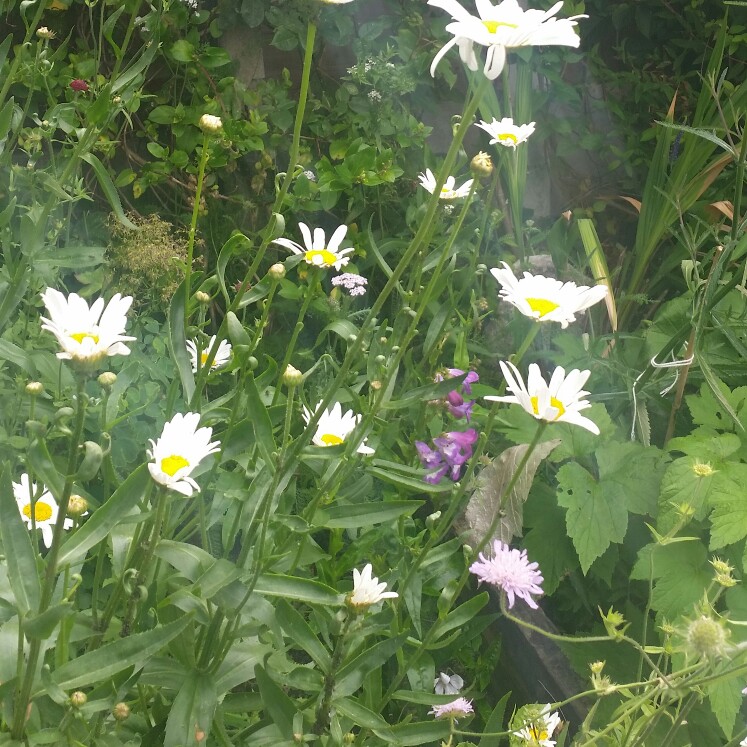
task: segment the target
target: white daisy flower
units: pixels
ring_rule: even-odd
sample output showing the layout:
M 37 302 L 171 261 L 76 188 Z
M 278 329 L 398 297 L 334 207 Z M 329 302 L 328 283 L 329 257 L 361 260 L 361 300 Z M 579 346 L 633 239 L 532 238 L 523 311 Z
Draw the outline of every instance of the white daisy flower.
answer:
M 592 406 L 590 402 L 581 398 L 590 393 L 581 389 L 590 375 L 590 370 L 581 371 L 575 368 L 566 375 L 562 367 L 556 367 L 548 384 L 542 376 L 538 365 L 533 363 L 529 366 L 526 386 L 520 373 L 512 363 L 500 361 L 500 366 L 507 383 L 507 388 L 512 396 L 485 396 L 486 400 L 520 404 L 527 412 L 537 419 L 547 422 L 566 422 L 580 426 L 599 436 L 599 429 L 593 421 L 581 415 L 580 411 Z
M 563 329 L 576 319 L 575 315 L 607 297 L 608 289 L 606 285 L 578 286 L 573 282 L 562 282 L 558 280 L 524 272 L 522 279 L 517 279 L 507 263 L 503 262 L 503 268 L 494 268 L 489 271 L 501 285 L 500 297 L 512 304 L 524 314 L 539 321 L 558 321 Z
M 189 475 L 205 457 L 219 450 L 220 441 L 210 442 L 213 428 L 207 427 L 198 428 L 200 413 L 177 413 L 170 421 L 165 424 L 161 435 L 156 442 L 150 439 L 152 449 L 148 450 L 148 457 L 153 460 L 148 466 L 152 478 L 159 484 L 176 491 L 188 497 L 201 489 Z
M 72 293 L 66 298 L 61 292 L 48 287 L 41 296 L 51 318 L 42 317 L 42 328 L 54 334 L 62 350 L 56 357 L 84 364 L 93 364 L 108 356 L 129 354 L 131 350 L 123 343 L 137 339 L 123 334 L 127 320 L 126 314 L 133 300 L 130 296 L 123 297 L 118 293 L 114 295 L 106 306 L 103 298 L 97 299 L 90 308 L 85 300 L 76 293 Z
M 531 122 L 527 124 L 515 125 L 512 118 L 504 118 L 499 121 L 494 118 L 490 123 L 481 120 L 479 124 L 474 125 L 484 130 L 491 136 L 490 144 L 498 144 L 515 149 L 518 145 L 526 142 L 535 130 L 535 122 Z
M 460 187 L 455 190 L 455 178 L 449 175 L 439 193 L 439 199 L 446 200 L 452 200 L 460 198 L 467 197 L 469 194 L 474 180 L 471 179 L 467 181 Z M 419 179 L 421 184 L 429 193 L 433 194 L 436 187 L 436 178 L 430 169 L 426 169 L 425 173 L 419 174 Z
M 464 686 L 464 682 L 462 677 L 456 674 L 450 675 L 440 672 L 434 681 L 434 687 L 435 693 L 440 695 L 449 694 L 458 694 Z
M 299 227 L 305 243 L 305 248 L 291 240 L 283 238 L 276 239 L 272 242 L 291 250 L 295 254 L 302 255 L 307 263 L 313 265 L 321 267 L 333 267 L 338 271 L 351 260 L 347 255 L 354 252 L 353 248 L 338 249 L 347 232 L 347 226 L 341 225 L 334 231 L 327 244 L 324 230 L 320 228 L 314 229 L 313 238 L 310 229 L 306 224 L 299 222 Z
M 454 20 L 445 27 L 454 37 L 437 54 L 431 66 L 431 76 L 442 58 L 454 45 L 458 46 L 462 60 L 473 72 L 479 68 L 474 49 L 475 43 L 488 48 L 483 72 L 488 79 L 493 80 L 502 72 L 506 59 L 507 50 L 516 47 L 542 45 L 560 45 L 578 48 L 580 41 L 575 29 L 577 19 L 589 17 L 584 15 L 579 15 L 566 19 L 553 18 L 563 6 L 562 0 L 546 11 L 522 9 L 517 0 L 504 0 L 495 7 L 489 0 L 475 0 L 478 16 L 471 15 L 455 0 L 428 0 L 428 4 L 446 10 Z
M 12 483 L 14 496 L 23 520 L 30 529 L 35 524 L 36 528 L 41 529 L 44 544 L 48 549 L 52 543 L 54 527 L 58 517 L 58 506 L 54 498 L 44 485 L 39 486 L 35 483 L 31 482 L 28 473 L 23 473 L 20 478 L 20 483 Z M 68 529 L 74 526 L 74 521 L 67 517 L 64 521 L 64 529 Z M 34 496 L 38 496 L 35 501 L 31 501 Z
M 372 564 L 368 563 L 361 572 L 356 569 L 353 570 L 353 591 L 348 595 L 347 600 L 348 604 L 359 611 L 363 611 L 370 606 L 388 598 L 398 598 L 397 592 L 385 591 L 387 584 L 384 582 L 379 582 L 378 578 L 372 576 Z
M 232 346 L 226 340 L 222 340 L 219 345 L 213 361 L 211 365 L 211 370 L 215 370 L 227 364 L 230 359 Z M 197 371 L 198 352 L 196 340 L 186 340 L 186 346 L 190 356 L 192 365 L 192 371 L 196 373 Z M 200 351 L 200 367 L 203 367 L 208 359 L 209 353 L 215 345 L 216 336 L 212 335 L 206 347 Z
M 315 445 L 324 447 L 338 445 L 343 443 L 361 420 L 362 415 L 354 414 L 352 410 L 348 410 L 343 414 L 341 405 L 338 401 L 331 409 L 326 409 L 321 416 L 317 425 L 317 429 L 312 441 Z M 356 451 L 361 454 L 369 455 L 374 453 L 374 449 L 367 446 L 365 438 Z M 304 406 L 302 414 L 307 426 L 312 417 L 312 412 Z M 321 402 L 315 407 L 315 413 L 321 404 Z
M 555 747 L 556 741 L 551 738 L 560 725 L 561 719 L 558 713 L 551 713 L 549 704 L 543 707 L 542 712 L 539 719 L 531 723 L 526 724 L 522 729 L 512 732 L 513 735 L 525 741 L 527 747 Z

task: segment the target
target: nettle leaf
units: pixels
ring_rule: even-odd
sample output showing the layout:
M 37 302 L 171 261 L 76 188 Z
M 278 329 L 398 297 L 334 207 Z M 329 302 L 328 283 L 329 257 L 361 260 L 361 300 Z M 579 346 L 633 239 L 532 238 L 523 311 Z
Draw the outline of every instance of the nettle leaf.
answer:
M 642 548 L 631 574 L 631 579 L 648 581 L 652 562 L 654 585 L 651 603 L 653 609 L 660 613 L 669 620 L 675 620 L 678 616 L 691 614 L 694 605 L 702 599 L 704 589 L 708 588 L 713 576 L 713 570 L 707 560 L 706 548 L 699 540 L 664 545 L 651 544 Z
M 709 498 L 709 502 L 714 508 L 710 516 L 711 525 L 711 534 L 710 549 L 716 549 L 739 541 L 747 536 L 747 503 L 744 499 L 744 487 L 747 483 L 747 464 L 739 463 L 733 463 L 714 475 L 713 486 Z
M 733 678 L 717 681 L 707 688 L 710 705 L 727 740 L 731 738 L 736 718 L 741 706 L 743 698 L 741 691 L 741 679 Z
M 522 473 L 510 493 L 500 500 L 516 469 L 526 452 L 528 445 L 524 444 L 507 449 L 481 471 L 476 481 L 476 485 L 462 519 L 457 522 L 458 531 L 466 530 L 471 544 L 479 543 L 494 520 L 497 512 L 501 513 L 501 519 L 490 541 L 497 539 L 509 544 L 514 537 L 522 535 L 523 521 L 523 507 L 540 463 L 560 444 L 560 440 L 556 439 L 538 444 L 523 469 Z
M 602 555 L 611 542 L 622 542 L 626 533 L 628 521 L 628 511 L 625 502 L 621 500 L 617 490 L 607 490 L 608 484 L 595 481 L 593 476 L 577 463 L 570 463 L 562 466 L 558 473 L 558 504 L 568 509 L 566 516 L 567 531 L 572 540 L 580 561 L 582 571 L 586 574 L 596 558 Z
M 700 395 L 688 395 L 685 399 L 694 421 L 697 425 L 708 426 L 719 431 L 733 432 L 738 428 L 732 417 L 727 410 L 716 398 L 706 382 L 701 386 Z M 747 387 L 739 387 L 730 392 L 727 385 L 719 381 L 718 388 L 723 398 L 737 415 L 743 426 L 747 420 Z

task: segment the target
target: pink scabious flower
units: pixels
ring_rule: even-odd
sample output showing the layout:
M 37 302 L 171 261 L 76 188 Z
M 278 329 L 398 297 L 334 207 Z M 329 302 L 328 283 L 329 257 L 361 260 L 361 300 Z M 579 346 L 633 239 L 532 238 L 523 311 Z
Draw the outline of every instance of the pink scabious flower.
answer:
M 478 560 L 471 565 L 469 570 L 478 577 L 479 581 L 488 583 L 498 587 L 506 594 L 508 601 L 508 607 L 512 608 L 516 597 L 521 597 L 533 610 L 539 607 L 531 595 L 543 595 L 541 585 L 544 580 L 536 562 L 529 563 L 526 550 L 513 549 L 496 539 L 493 543 L 493 557 L 487 558 L 481 552 Z
M 73 79 L 69 85 L 71 89 L 77 92 L 87 92 L 89 89 L 89 85 L 85 80 L 79 79 Z
M 474 712 L 471 701 L 467 700 L 466 698 L 460 697 L 449 703 L 442 705 L 434 705 L 429 714 L 434 715 L 435 719 L 449 719 L 457 722 L 457 718 L 462 718 L 471 714 Z

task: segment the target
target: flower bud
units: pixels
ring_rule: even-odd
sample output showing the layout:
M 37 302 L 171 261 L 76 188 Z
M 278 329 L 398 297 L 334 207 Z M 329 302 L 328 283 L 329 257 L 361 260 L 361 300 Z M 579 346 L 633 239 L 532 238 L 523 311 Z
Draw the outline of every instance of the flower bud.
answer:
M 88 504 L 85 498 L 76 494 L 72 494 L 69 499 L 67 512 L 71 517 L 79 517 L 85 514 L 88 510 Z
M 69 86 L 72 90 L 78 92 L 86 92 L 89 90 L 89 86 L 85 80 L 79 79 L 75 79 L 70 82 Z
M 81 691 L 76 691 L 71 694 L 70 699 L 70 703 L 72 707 L 76 708 L 80 708 L 86 704 L 87 700 L 86 694 Z
M 129 717 L 130 713 L 130 708 L 126 703 L 122 702 L 118 702 L 112 709 L 112 714 L 115 720 L 120 721 L 124 721 Z
M 494 172 L 494 166 L 491 157 L 486 153 L 481 151 L 473 157 L 470 163 L 470 170 L 477 178 L 488 177 Z
M 199 121 L 199 126 L 205 134 L 212 135 L 220 133 L 223 127 L 222 121 L 220 117 L 208 114 L 203 114 Z
M 36 31 L 36 36 L 41 39 L 50 40 L 56 37 L 54 32 L 50 30 L 45 26 L 41 26 Z
M 282 376 L 282 380 L 285 385 L 289 387 L 295 387 L 301 385 L 303 382 L 303 373 L 289 364 L 286 368 Z
M 432 529 L 437 523 L 441 516 L 441 511 L 436 511 L 428 516 L 426 519 L 426 527 Z
M 42 383 L 37 381 L 32 381 L 27 384 L 25 388 L 26 393 L 32 396 L 37 396 L 43 393 L 44 387 Z
M 111 389 L 117 379 L 116 373 L 111 372 L 104 372 L 98 376 L 97 380 L 100 386 L 105 389 Z
M 692 468 L 694 474 L 698 477 L 709 477 L 713 475 L 716 471 L 711 467 L 710 463 L 703 463 L 696 461 Z
M 284 278 L 286 273 L 284 265 L 281 263 L 275 263 L 269 268 L 268 273 L 271 279 L 278 281 Z
M 194 295 L 195 300 L 200 304 L 204 305 L 208 305 L 210 303 L 211 299 L 209 294 L 203 291 L 197 291 Z
M 728 635 L 728 631 L 721 622 L 709 616 L 703 615 L 689 622 L 685 635 L 686 650 L 697 659 L 717 659 L 725 655 Z

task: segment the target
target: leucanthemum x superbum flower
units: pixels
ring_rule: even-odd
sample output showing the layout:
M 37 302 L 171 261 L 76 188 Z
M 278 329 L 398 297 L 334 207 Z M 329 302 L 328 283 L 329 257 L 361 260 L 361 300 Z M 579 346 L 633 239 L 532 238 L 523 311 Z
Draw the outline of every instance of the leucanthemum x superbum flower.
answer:
M 490 271 L 494 278 L 501 284 L 500 297 L 513 305 L 525 315 L 540 321 L 552 321 L 560 323 L 563 329 L 576 319 L 575 315 L 607 297 L 608 289 L 606 285 L 578 286 L 573 282 L 566 282 L 524 272 L 522 279 L 517 278 L 507 263 L 502 262 L 503 268 L 494 268 Z
M 157 483 L 189 497 L 200 489 L 196 482 L 189 476 L 204 458 L 220 449 L 220 441 L 211 442 L 212 428 L 208 427 L 198 428 L 200 413 L 177 413 L 171 420 L 165 424 L 161 435 L 157 441 L 150 440 L 152 447 L 148 452 L 148 457 L 153 460 L 148 465 L 149 472 Z
M 507 383 L 507 388 L 512 396 L 485 396 L 486 400 L 520 404 L 524 410 L 537 419 L 550 423 L 555 422 L 565 422 L 580 426 L 599 436 L 599 429 L 593 421 L 581 415 L 580 411 L 592 406 L 590 402 L 581 398 L 590 393 L 581 389 L 590 375 L 590 370 L 581 371 L 575 368 L 566 375 L 562 367 L 556 367 L 548 384 L 544 379 L 537 364 L 530 364 L 526 386 L 520 373 L 512 363 L 500 361 L 500 366 Z
M 133 300 L 130 296 L 123 297 L 118 293 L 114 295 L 106 306 L 103 298 L 99 298 L 89 307 L 87 302 L 76 293 L 72 293 L 66 298 L 61 292 L 48 287 L 40 296 L 51 318 L 42 317 L 42 328 L 54 334 L 62 350 L 56 357 L 66 359 L 78 364 L 93 365 L 108 356 L 129 354 L 131 350 L 123 343 L 137 339 L 123 334 L 127 320 L 126 314 Z
M 470 572 L 476 575 L 481 582 L 485 582 L 498 587 L 506 594 L 509 608 L 513 606 L 516 597 L 522 598 L 532 609 L 537 609 L 537 603 L 533 600 L 533 595 L 541 595 L 543 591 L 541 585 L 544 580 L 536 562 L 529 563 L 526 550 L 514 549 L 498 540 L 493 541 L 493 557 L 487 557 L 482 553 L 478 554 L 479 559 L 470 566 Z
M 369 607 L 385 599 L 398 597 L 397 592 L 385 591 L 387 584 L 384 582 L 379 582 L 378 578 L 372 576 L 372 564 L 365 564 L 363 571 L 353 570 L 353 591 L 347 596 L 347 604 L 357 611 L 364 611 Z
M 211 365 L 211 370 L 215 370 L 227 364 L 230 359 L 232 346 L 226 340 L 222 340 L 219 345 L 213 361 Z M 190 356 L 193 372 L 197 372 L 198 351 L 196 340 L 186 340 L 186 346 Z M 213 335 L 206 346 L 200 352 L 200 367 L 204 366 L 210 352 L 215 345 L 216 337 L 217 336 Z
M 439 199 L 450 201 L 451 200 L 467 197 L 469 194 L 474 180 L 468 180 L 461 186 L 455 189 L 455 178 L 452 176 L 448 176 L 439 194 Z M 437 184 L 436 178 L 430 169 L 426 169 L 425 173 L 419 174 L 419 179 L 421 184 L 429 193 L 433 194 Z
M 352 410 L 348 410 L 343 414 L 341 405 L 338 401 L 331 409 L 325 409 L 318 422 L 316 431 L 312 441 L 315 445 L 325 447 L 339 445 L 343 443 L 361 420 L 362 415 L 354 414 Z M 369 455 L 374 453 L 374 449 L 367 446 L 365 438 L 356 451 L 361 454 Z M 304 407 L 302 413 L 304 419 L 308 426 L 313 414 L 308 408 Z M 315 413 L 321 404 L 321 402 L 315 407 Z
M 449 703 L 442 705 L 434 705 L 429 714 L 433 714 L 436 720 L 449 719 L 457 722 L 458 718 L 462 718 L 473 713 L 473 709 L 471 701 L 461 697 Z
M 284 238 L 277 239 L 272 242 L 291 250 L 295 254 L 303 256 L 306 263 L 320 267 L 333 267 L 338 271 L 351 260 L 348 255 L 354 252 L 353 248 L 338 249 L 347 232 L 347 226 L 342 225 L 337 228 L 327 243 L 324 230 L 320 228 L 314 229 L 313 236 L 310 229 L 306 224 L 299 222 L 299 228 L 303 237 L 305 247 L 291 240 Z
M 546 11 L 522 9 L 517 0 L 504 0 L 495 7 L 489 0 L 474 0 L 479 16 L 473 16 L 455 0 L 429 0 L 428 4 L 443 9 L 452 15 L 453 21 L 445 27 L 455 37 L 438 52 L 431 66 L 431 76 L 442 58 L 454 45 L 458 46 L 462 61 L 474 72 L 479 68 L 474 49 L 474 43 L 488 48 L 483 72 L 488 79 L 493 80 L 501 73 L 505 64 L 508 49 L 525 46 L 556 45 L 578 47 L 580 40 L 575 31 L 577 19 L 588 17 L 579 15 L 566 19 L 553 18 L 563 6 L 562 0 Z
M 520 144 L 525 143 L 535 130 L 535 122 L 519 125 L 514 124 L 513 119 L 509 118 L 504 118 L 499 121 L 494 118 L 490 123 L 483 121 L 474 125 L 489 133 L 491 137 L 490 144 L 497 144 L 515 149 Z
M 434 681 L 434 689 L 435 693 L 441 695 L 458 694 L 464 686 L 463 678 L 457 674 L 449 675 L 441 671 Z
M 58 506 L 54 498 L 44 485 L 40 487 L 35 483 L 31 482 L 28 473 L 21 474 L 20 483 L 12 483 L 13 493 L 21 515 L 26 524 L 30 529 L 34 525 L 41 530 L 43 543 L 48 548 L 52 545 L 54 527 L 58 517 Z M 70 529 L 74 524 L 73 519 L 65 518 L 64 523 L 64 529 Z M 32 496 L 38 496 L 36 500 L 32 502 Z
M 550 704 L 543 706 L 540 716 L 537 719 L 525 724 L 521 729 L 512 732 L 513 735 L 524 740 L 527 747 L 555 747 L 556 741 L 551 738 L 560 725 L 561 719 L 557 712 L 550 713 Z

